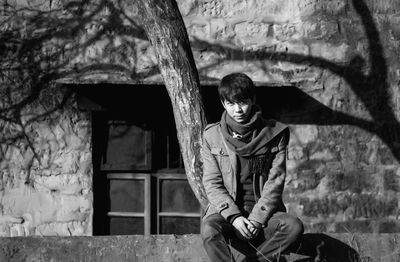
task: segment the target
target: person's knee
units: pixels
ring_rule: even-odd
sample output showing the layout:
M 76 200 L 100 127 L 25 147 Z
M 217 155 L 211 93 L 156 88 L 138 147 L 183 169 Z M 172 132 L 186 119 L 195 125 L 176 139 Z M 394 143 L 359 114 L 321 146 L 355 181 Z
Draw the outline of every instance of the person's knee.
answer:
M 292 225 L 292 230 L 295 235 L 298 236 L 302 234 L 303 234 L 304 230 L 304 226 L 302 222 L 299 218 L 295 217 Z
M 280 230 L 285 232 L 295 239 L 301 235 L 304 231 L 304 227 L 302 222 L 301 221 L 301 220 L 296 217 L 289 215 L 285 215 L 283 219 L 281 219 L 280 226 Z
M 206 222 L 202 224 L 201 233 L 202 240 L 205 241 L 219 237 L 222 233 L 219 226 L 215 223 L 208 223 Z
M 304 231 L 304 227 L 302 221 L 296 217 L 291 216 L 286 219 L 285 218 L 286 230 L 289 235 L 290 235 L 293 240 L 297 239 L 300 235 L 302 235 Z
M 214 235 L 218 233 L 217 230 L 208 224 L 203 224 L 202 227 L 201 232 L 201 236 L 203 240 L 209 238 L 209 237 Z

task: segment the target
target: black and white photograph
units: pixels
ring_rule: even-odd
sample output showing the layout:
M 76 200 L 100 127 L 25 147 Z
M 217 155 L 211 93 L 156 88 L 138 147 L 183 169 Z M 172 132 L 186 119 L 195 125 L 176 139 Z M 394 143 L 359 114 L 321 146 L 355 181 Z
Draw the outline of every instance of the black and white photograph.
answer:
M 0 0 L 0 262 L 290 262 L 400 262 L 400 0 Z

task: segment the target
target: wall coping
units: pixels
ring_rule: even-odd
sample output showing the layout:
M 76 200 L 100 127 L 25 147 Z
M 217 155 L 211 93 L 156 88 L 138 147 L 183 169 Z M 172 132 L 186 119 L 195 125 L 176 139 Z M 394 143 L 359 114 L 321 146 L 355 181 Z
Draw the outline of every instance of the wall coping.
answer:
M 194 261 L 198 262 L 209 261 L 203 248 L 200 235 L 155 235 L 145 236 L 139 235 L 117 236 L 74 236 L 68 237 L 60 236 L 0 237 L 0 261 L 132 261 L 159 261 L 163 262 L 182 261 Z M 347 248 L 357 251 L 360 257 L 360 261 L 366 261 L 371 262 L 375 261 L 396 262 L 400 261 L 400 234 L 322 234 L 305 234 L 305 237 L 317 239 L 322 243 L 318 249 L 326 253 L 327 261 L 343 261 Z M 290 261 L 307 261 L 305 256 L 291 254 L 285 257 Z M 340 258 L 333 258 L 339 254 Z

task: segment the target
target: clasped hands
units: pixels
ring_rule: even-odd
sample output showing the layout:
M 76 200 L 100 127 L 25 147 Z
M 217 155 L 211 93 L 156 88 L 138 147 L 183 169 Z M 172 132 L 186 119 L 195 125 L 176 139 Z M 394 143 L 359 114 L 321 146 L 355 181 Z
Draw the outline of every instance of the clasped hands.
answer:
M 262 229 L 262 225 L 258 222 L 250 220 L 242 216 L 239 216 L 234 220 L 232 224 L 236 230 L 235 229 L 236 236 L 243 240 L 250 240 L 256 237 Z

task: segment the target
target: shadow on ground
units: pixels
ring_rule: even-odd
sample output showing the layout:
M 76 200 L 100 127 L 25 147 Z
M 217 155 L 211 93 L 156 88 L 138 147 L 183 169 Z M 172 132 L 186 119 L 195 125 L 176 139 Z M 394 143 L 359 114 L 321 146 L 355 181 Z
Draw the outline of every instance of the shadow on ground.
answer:
M 343 242 L 339 240 L 324 234 L 320 233 L 308 233 L 304 234 L 299 249 L 296 253 L 307 257 L 300 258 L 296 259 L 295 258 L 286 260 L 286 261 L 307 262 L 355 262 L 360 261 L 360 256 L 356 250 Z

